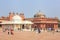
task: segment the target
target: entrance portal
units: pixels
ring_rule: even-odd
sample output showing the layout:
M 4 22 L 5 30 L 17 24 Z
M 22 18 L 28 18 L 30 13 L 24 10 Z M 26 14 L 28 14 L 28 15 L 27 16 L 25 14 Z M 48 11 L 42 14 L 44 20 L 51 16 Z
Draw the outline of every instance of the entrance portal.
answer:
M 23 30 L 25 28 L 23 24 L 22 27 Z
M 52 24 L 46 24 L 46 29 L 49 30 L 54 30 L 54 25 Z

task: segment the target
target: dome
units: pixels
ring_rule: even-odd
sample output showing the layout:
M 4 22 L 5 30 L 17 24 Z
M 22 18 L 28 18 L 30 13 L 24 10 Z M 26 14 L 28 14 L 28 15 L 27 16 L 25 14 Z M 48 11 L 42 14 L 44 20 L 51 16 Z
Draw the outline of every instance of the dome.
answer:
M 22 18 L 18 15 L 14 15 L 12 19 L 14 20 L 12 21 L 22 21 Z
M 33 16 L 36 17 L 41 18 L 45 18 L 46 16 L 45 17 L 44 13 L 39 11 L 40 12 L 38 12 Z

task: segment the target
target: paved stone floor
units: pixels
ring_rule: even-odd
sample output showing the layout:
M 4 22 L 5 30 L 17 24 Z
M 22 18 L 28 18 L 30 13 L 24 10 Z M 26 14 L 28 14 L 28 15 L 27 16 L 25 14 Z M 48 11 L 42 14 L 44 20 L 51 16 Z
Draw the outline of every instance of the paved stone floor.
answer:
M 60 40 L 60 33 L 58 32 L 52 33 L 54 32 L 42 32 L 42 33 L 30 32 L 27 31 L 26 33 L 26 31 L 22 32 L 18 31 L 13 33 L 15 34 L 13 35 L 8 35 L 7 32 L 4 32 L 0 31 L 0 40 Z

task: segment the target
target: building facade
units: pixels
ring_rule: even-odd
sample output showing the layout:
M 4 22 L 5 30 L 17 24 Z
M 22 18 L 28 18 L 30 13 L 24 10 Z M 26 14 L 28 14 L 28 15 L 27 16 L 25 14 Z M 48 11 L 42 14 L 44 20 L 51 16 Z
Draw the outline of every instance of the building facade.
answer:
M 50 28 L 53 30 L 57 30 L 58 28 L 58 20 L 55 16 L 55 18 L 50 18 L 46 17 L 46 16 L 42 11 L 41 13 L 40 11 L 36 13 L 33 18 L 25 18 L 24 13 L 19 13 L 21 14 L 16 13 L 16 14 L 14 12 L 10 12 L 8 16 L 6 17 L 2 16 L 0 19 L 0 23 L 2 23 L 4 21 L 12 21 L 13 20 L 13 16 L 16 15 L 19 15 L 21 18 L 20 22 L 22 19 L 23 21 L 26 20 L 33 22 L 33 25 L 32 23 L 31 28 L 39 28 L 43 30 L 46 30 Z M 3 25 L 1 24 L 0 24 L 1 27 Z
M 24 19 L 24 14 L 23 13 L 19 15 L 18 13 L 14 14 L 15 13 L 9 13 L 9 16 L 5 19 L 7 20 L 1 20 L 0 24 L 2 27 L 3 32 L 4 31 L 8 30 L 21 31 L 31 31 L 32 27 L 30 26 L 34 23 L 30 22 L 32 21 L 24 20 L 25 18 Z
M 58 28 L 58 18 L 56 17 L 52 18 L 46 17 L 46 16 L 42 11 L 41 13 L 40 11 L 36 13 L 33 18 L 28 18 L 25 20 L 31 20 L 34 24 L 33 23 L 32 27 L 37 27 L 44 30 L 50 29 L 49 28 L 53 30 L 57 30 Z

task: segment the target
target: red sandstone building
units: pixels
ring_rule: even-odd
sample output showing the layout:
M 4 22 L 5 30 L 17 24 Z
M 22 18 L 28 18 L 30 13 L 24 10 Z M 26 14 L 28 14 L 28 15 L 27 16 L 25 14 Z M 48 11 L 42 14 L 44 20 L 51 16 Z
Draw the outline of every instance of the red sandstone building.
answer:
M 41 29 L 45 29 L 44 30 L 49 28 L 56 29 L 58 28 L 58 19 L 56 18 L 50 18 L 46 17 L 46 15 L 41 12 L 37 12 L 34 16 L 33 18 L 25 18 L 24 13 L 19 13 L 21 14 L 16 13 L 18 15 L 23 19 L 21 20 L 28 20 L 33 22 L 32 27 L 33 29 L 35 26 Z M 1 18 L 0 16 L 0 23 L 3 23 L 1 22 L 3 21 L 11 21 L 13 16 L 16 14 L 13 12 L 10 12 L 8 16 L 6 17 L 2 16 Z M 0 25 L 1 27 L 1 24 Z

